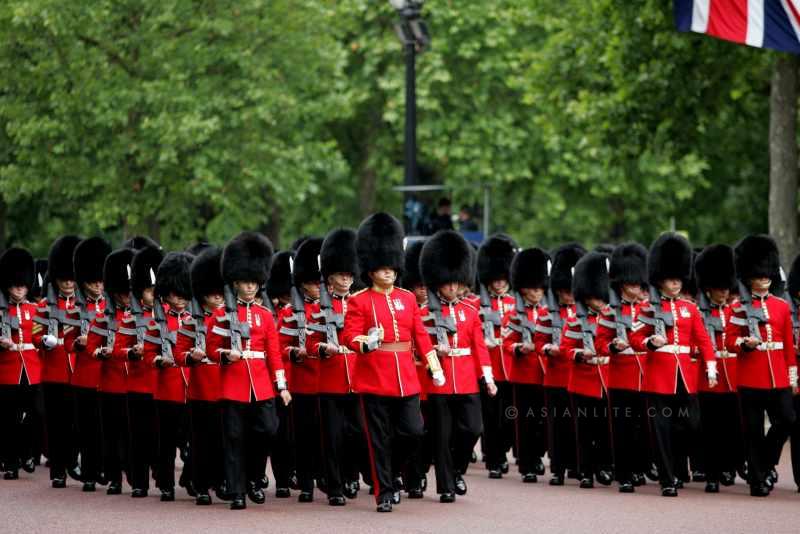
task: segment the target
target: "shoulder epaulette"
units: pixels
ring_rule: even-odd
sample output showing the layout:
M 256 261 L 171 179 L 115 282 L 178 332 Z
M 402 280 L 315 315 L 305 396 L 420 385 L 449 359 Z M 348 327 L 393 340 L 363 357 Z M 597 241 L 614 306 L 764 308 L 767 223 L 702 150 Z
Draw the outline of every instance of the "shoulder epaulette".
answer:
M 394 289 L 399 290 L 399 291 L 411 294 L 414 294 L 411 291 L 404 288 L 399 287 L 395 286 Z
M 477 312 L 478 310 L 476 307 L 471 304 L 467 302 L 462 300 L 463 301 L 459 301 L 467 307 Z
M 365 288 L 351 294 L 350 297 L 354 297 L 363 293 L 367 291 L 368 288 Z
M 779 296 L 775 295 L 770 295 L 774 298 L 780 301 L 781 302 L 788 304 L 787 301 L 783 298 Z

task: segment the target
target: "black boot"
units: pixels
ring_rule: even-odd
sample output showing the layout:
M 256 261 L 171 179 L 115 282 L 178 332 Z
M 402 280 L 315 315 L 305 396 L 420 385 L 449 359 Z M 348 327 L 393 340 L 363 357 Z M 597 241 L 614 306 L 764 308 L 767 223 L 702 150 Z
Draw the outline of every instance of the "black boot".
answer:
M 207 506 L 212 504 L 212 500 L 210 495 L 206 492 L 199 492 L 195 499 L 195 504 L 199 506 Z
M 328 498 L 328 502 L 330 506 L 345 506 L 346 504 L 346 500 L 344 496 L 342 495 L 338 495 L 334 496 L 331 496 Z
M 246 501 L 244 495 L 238 494 L 232 497 L 232 501 L 230 505 L 230 510 L 243 510 L 247 508 Z
M 440 502 L 443 503 L 451 503 L 455 502 L 456 498 L 456 497 L 455 493 L 448 492 L 440 495 Z
M 96 483 L 92 481 L 87 481 L 83 483 L 82 490 L 84 492 L 95 492 L 96 490 Z
M 253 503 L 258 504 L 263 504 L 265 501 L 265 495 L 263 491 L 259 486 L 257 482 L 250 481 L 247 485 L 247 496 Z
M 175 493 L 174 488 L 162 488 L 161 491 L 160 502 L 173 502 L 175 499 Z
M 131 492 L 131 497 L 134 498 L 144 498 L 148 496 L 148 491 L 147 489 L 139 488 L 133 488 Z

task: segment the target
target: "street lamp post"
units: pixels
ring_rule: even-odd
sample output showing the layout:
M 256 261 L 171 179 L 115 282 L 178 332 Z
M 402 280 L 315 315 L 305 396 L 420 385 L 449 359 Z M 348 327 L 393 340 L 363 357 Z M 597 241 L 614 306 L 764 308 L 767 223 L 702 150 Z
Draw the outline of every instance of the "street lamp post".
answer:
M 416 76 L 415 63 L 416 55 L 424 50 L 430 43 L 430 37 L 425 23 L 420 16 L 424 0 L 390 0 L 391 5 L 395 8 L 400 16 L 399 20 L 395 25 L 395 30 L 404 48 L 405 58 L 405 121 L 404 160 L 404 187 L 409 188 L 416 185 L 417 179 L 416 138 Z M 412 193 L 408 190 L 404 193 L 403 206 L 404 219 L 407 219 L 406 212 Z

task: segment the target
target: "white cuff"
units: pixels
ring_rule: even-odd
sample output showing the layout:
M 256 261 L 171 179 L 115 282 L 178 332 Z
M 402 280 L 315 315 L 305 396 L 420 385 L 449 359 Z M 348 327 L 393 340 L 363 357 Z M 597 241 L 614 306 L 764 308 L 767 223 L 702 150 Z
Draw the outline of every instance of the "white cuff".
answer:
M 492 384 L 495 382 L 494 380 L 491 366 L 482 366 L 483 376 L 485 381 L 488 386 L 488 384 Z
M 43 345 L 48 349 L 52 349 L 56 346 L 58 342 L 56 337 L 48 334 L 48 335 L 43 336 L 42 341 Z
M 797 387 L 798 385 L 798 370 L 797 366 L 790 366 L 788 370 L 789 372 L 789 380 L 791 387 Z
M 709 380 L 716 379 L 718 375 L 717 366 L 717 361 L 707 361 L 706 364 L 706 373 Z
M 280 383 L 281 382 L 286 382 L 286 379 L 285 370 L 281 369 L 275 371 L 275 378 L 276 382 Z
M 439 371 L 432 374 L 433 382 L 435 386 L 440 387 L 444 385 L 445 383 L 445 377 L 443 371 Z

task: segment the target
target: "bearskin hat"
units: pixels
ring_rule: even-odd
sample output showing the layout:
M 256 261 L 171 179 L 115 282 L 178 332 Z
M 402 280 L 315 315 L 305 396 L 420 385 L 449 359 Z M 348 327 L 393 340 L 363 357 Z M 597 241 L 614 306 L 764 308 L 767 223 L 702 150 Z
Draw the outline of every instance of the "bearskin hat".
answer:
M 611 256 L 617 247 L 612 244 L 602 243 L 596 245 L 592 251 L 605 254 Z
M 326 278 L 335 273 L 352 273 L 355 279 L 358 277 L 358 263 L 355 245 L 356 239 L 356 232 L 348 228 L 342 228 L 331 231 L 325 238 L 320 251 L 320 262 L 322 275 Z
M 75 275 L 73 262 L 74 250 L 81 241 L 80 237 L 73 235 L 66 235 L 57 239 L 51 246 L 48 257 L 48 278 L 53 284 L 57 279 L 64 280 L 75 280 Z
M 135 297 L 141 299 L 143 291 L 150 287 L 154 287 L 153 278 L 159 266 L 164 258 L 164 252 L 159 248 L 151 246 L 147 246 L 134 254 L 131 264 L 131 277 L 130 281 L 131 289 Z
M 319 260 L 323 239 L 319 237 L 310 237 L 300 245 L 296 252 L 293 260 L 292 279 L 294 285 L 298 287 L 307 282 L 320 282 Z
M 222 277 L 220 268 L 222 249 L 215 246 L 208 246 L 195 257 L 190 267 L 190 274 L 191 288 L 193 297 L 200 299 L 210 294 L 222 294 L 224 283 Z
M 154 240 L 149 237 L 140 235 L 136 235 L 123 241 L 120 247 L 134 249 L 132 250 L 137 251 L 147 247 L 161 248 L 161 246 Z
M 575 300 L 579 302 L 585 301 L 590 298 L 596 298 L 608 303 L 609 297 L 609 281 L 608 267 L 610 260 L 609 255 L 602 253 L 593 251 L 586 254 L 579 259 L 574 268 L 572 284 L 572 290 Z
M 10 287 L 25 286 L 30 290 L 34 286 L 35 272 L 35 262 L 33 257 L 29 251 L 25 249 L 17 247 L 11 247 L 4 251 L 0 257 L 0 287 L 5 293 Z
M 656 239 L 649 250 L 647 262 L 649 283 L 657 286 L 662 281 L 668 279 L 681 279 L 686 285 L 690 280 L 692 273 L 692 249 L 687 239 L 681 235 L 673 232 L 663 234 Z
M 736 283 L 735 260 L 733 248 L 727 245 L 721 244 L 716 244 L 705 247 L 695 258 L 694 270 L 698 289 L 725 288 L 732 288 Z
M 292 282 L 292 277 L 290 267 L 290 260 L 293 260 L 295 253 L 293 250 L 285 250 L 277 253 L 274 257 L 266 288 L 268 295 L 272 298 L 276 298 L 287 295 L 291 292 Z
M 264 287 L 267 280 L 273 254 L 273 248 L 269 239 L 261 233 L 245 231 L 235 237 L 224 247 L 221 259 L 221 266 L 223 278 L 229 285 L 236 281 L 253 281 Z
M 111 246 L 107 241 L 100 237 L 90 237 L 80 242 L 76 247 L 74 251 L 73 262 L 76 281 L 79 285 L 85 283 L 100 281 L 103 279 L 103 266 L 106 256 L 112 252 Z
M 585 248 L 576 243 L 568 243 L 558 247 L 551 252 L 552 259 L 550 277 L 550 287 L 553 291 L 564 290 L 571 291 L 572 287 L 572 270 L 580 258 L 587 253 Z
M 129 248 L 122 248 L 114 251 L 106 256 L 103 268 L 103 275 L 104 289 L 109 295 L 118 294 L 126 294 L 130 292 L 130 287 L 128 273 L 128 267 L 132 262 L 134 251 Z
M 755 278 L 766 277 L 774 280 L 779 279 L 780 263 L 778 247 L 773 238 L 767 235 L 747 235 L 735 246 L 735 253 L 736 273 L 741 281 L 746 282 Z
M 367 276 L 371 272 L 384 267 L 390 268 L 397 272 L 398 276 L 402 275 L 404 264 L 404 250 L 403 243 L 404 233 L 402 225 L 394 216 L 384 212 L 378 212 L 366 218 L 360 225 L 357 231 L 356 248 L 362 278 Z
M 420 269 L 420 254 L 427 239 L 421 239 L 412 242 L 406 246 L 405 252 L 404 273 L 402 280 L 402 285 L 405 289 L 412 290 L 418 285 L 423 285 L 422 276 Z
M 308 235 L 302 235 L 295 239 L 290 246 L 289 250 L 296 252 L 303 243 L 304 242 L 311 237 Z
M 193 256 L 185 252 L 169 252 L 164 258 L 158 267 L 156 275 L 155 295 L 162 299 L 166 298 L 171 292 L 183 298 L 190 299 L 192 294 L 191 289 L 190 268 L 194 258 Z
M 480 247 L 477 254 L 477 273 L 479 282 L 484 285 L 488 285 L 493 281 L 502 279 L 509 280 L 510 276 L 510 267 L 517 250 L 517 245 L 510 236 L 503 234 L 495 234 L 487 239 Z
M 549 254 L 541 248 L 535 247 L 520 250 L 516 255 L 511 264 L 511 285 L 517 291 L 523 288 L 542 288 L 546 289 L 549 285 L 548 262 L 550 258 Z
M 639 243 L 627 243 L 615 247 L 610 257 L 610 263 L 609 276 L 611 285 L 617 292 L 621 291 L 622 286 L 626 284 L 632 284 L 641 286 L 647 284 L 647 249 Z
M 212 247 L 212 245 L 206 241 L 202 240 L 186 248 L 185 251 L 193 256 L 197 256 L 205 250 Z
M 474 278 L 471 264 L 472 258 L 471 247 L 461 234 L 452 230 L 441 230 L 427 240 L 420 251 L 419 268 L 423 282 L 429 289 L 434 290 L 447 283 L 458 283 L 471 286 Z

